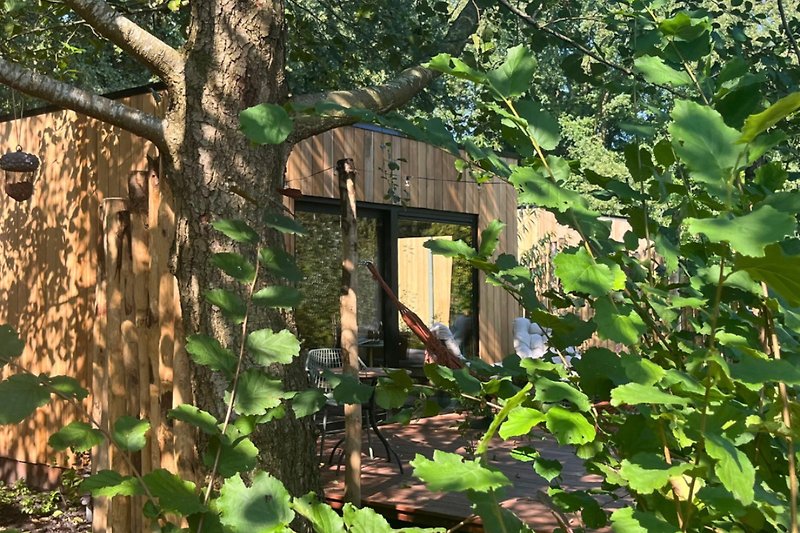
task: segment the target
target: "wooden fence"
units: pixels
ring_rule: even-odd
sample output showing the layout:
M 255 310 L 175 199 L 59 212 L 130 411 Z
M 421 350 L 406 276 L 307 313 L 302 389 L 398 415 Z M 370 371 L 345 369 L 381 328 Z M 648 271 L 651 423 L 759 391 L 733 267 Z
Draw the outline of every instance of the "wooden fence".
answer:
M 156 151 L 145 140 L 66 110 L 0 124 L 0 140 L 11 149 L 18 144 L 37 155 L 42 162 L 31 201 L 16 203 L 5 197 L 0 206 L 0 323 L 8 323 L 18 330 L 26 346 L 18 364 L 32 372 L 72 376 L 92 393 L 78 409 L 56 400 L 19 425 L 0 427 L 0 479 L 27 477 L 39 485 L 54 481 L 59 469 L 43 470 L 36 465 L 70 466 L 75 457 L 48 448 L 48 436 L 69 422 L 90 416 L 107 431 L 112 420 L 125 413 L 149 419 L 153 427 L 144 450 L 131 455 L 130 460 L 144 472 L 160 467 L 180 472 L 195 440 L 186 427 L 166 420 L 165 411 L 192 398 L 175 280 L 166 267 L 175 225 L 168 192 L 162 190 L 153 159 Z M 100 501 L 94 508 L 94 531 L 141 531 L 140 504 L 115 500 L 113 508 Z M 124 473 L 129 469 L 124 457 L 101 445 L 93 450 L 92 469 L 113 468 Z M 127 104 L 152 112 L 158 106 L 148 94 L 128 98 Z M 15 370 L 6 367 L 3 378 Z

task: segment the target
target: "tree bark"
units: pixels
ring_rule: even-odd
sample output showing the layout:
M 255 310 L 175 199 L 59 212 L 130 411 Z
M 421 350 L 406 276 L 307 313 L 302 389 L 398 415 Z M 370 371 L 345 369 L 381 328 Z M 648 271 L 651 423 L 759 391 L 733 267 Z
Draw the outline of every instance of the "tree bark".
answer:
M 342 251 L 342 268 L 340 298 L 341 342 L 343 365 L 343 372 L 357 379 L 359 367 L 358 350 L 357 288 L 355 272 L 358 265 L 357 221 L 355 183 L 355 168 L 352 159 L 342 159 L 337 161 L 336 168 L 340 196 Z M 345 465 L 345 500 L 357 506 L 361 506 L 361 453 L 362 437 L 361 432 L 362 414 L 361 403 L 344 405 L 345 421 L 345 438 L 344 443 Z
M 263 1 L 261 9 L 255 9 L 250 1 L 229 0 L 216 2 L 193 2 L 183 94 L 172 95 L 167 117 L 169 150 L 167 164 L 174 191 L 177 222 L 174 267 L 178 282 L 186 334 L 201 333 L 213 335 L 224 344 L 237 347 L 241 339 L 236 329 L 204 300 L 203 292 L 218 287 L 243 292 L 209 263 L 210 254 L 223 251 L 237 251 L 254 260 L 254 250 L 239 248 L 212 228 L 211 221 L 224 218 L 243 219 L 256 229 L 264 227 L 262 220 L 264 209 L 278 209 L 269 203 L 282 183 L 289 150 L 288 145 L 256 146 L 240 134 L 238 114 L 245 108 L 264 102 L 279 102 L 287 98 L 284 74 L 285 33 L 282 3 Z M 315 430 L 310 417 L 295 419 L 290 409 L 285 418 L 273 422 L 252 437 L 261 452 L 262 466 L 283 482 L 293 495 L 321 490 L 315 454 Z M 195 366 L 193 372 L 195 405 L 220 416 L 225 385 L 203 367 Z M 300 390 L 309 387 L 303 363 L 298 357 L 291 365 L 275 365 L 268 370 L 273 376 L 283 380 L 285 390 Z M 267 327 L 277 331 L 286 327 L 288 317 L 276 312 L 268 312 L 250 307 L 250 331 Z M 276 232 L 265 231 L 262 235 L 262 245 L 283 248 L 283 237 Z M 248 191 L 243 196 L 235 191 Z

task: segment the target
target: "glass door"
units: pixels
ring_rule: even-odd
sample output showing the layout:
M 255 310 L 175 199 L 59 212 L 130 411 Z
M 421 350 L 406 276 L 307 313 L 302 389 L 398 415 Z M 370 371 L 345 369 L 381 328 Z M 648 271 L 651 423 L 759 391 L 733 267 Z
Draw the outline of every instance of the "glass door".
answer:
M 304 279 L 297 285 L 304 298 L 296 309 L 297 331 L 304 349 L 339 347 L 340 335 L 339 298 L 341 283 L 341 235 L 339 214 L 334 212 L 296 211 L 297 220 L 308 230 L 306 236 L 297 236 L 295 243 L 296 262 L 304 274 Z M 362 358 L 372 359 L 372 364 L 377 364 L 382 357 L 382 299 L 379 288 L 366 268 L 360 265 L 356 270 L 356 282 L 358 301 L 359 342 L 363 345 Z M 381 262 L 379 240 L 382 225 L 379 218 L 360 215 L 358 222 L 358 246 L 360 259 L 373 261 L 380 271 Z
M 429 327 L 435 323 L 441 323 L 450 329 L 463 355 L 468 356 L 476 355 L 475 314 L 476 305 L 473 269 L 464 259 L 434 255 L 423 245 L 430 239 L 461 240 L 472 246 L 473 230 L 472 225 L 403 218 L 399 220 L 397 238 L 397 283 L 399 300 L 415 312 Z M 408 336 L 410 358 L 418 357 L 422 346 L 400 318 L 400 334 Z

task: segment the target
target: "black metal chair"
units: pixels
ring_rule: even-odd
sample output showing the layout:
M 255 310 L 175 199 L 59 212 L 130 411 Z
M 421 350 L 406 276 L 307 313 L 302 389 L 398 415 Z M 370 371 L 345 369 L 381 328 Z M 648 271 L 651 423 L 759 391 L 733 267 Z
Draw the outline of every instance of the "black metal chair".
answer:
M 319 348 L 310 350 L 307 355 L 305 367 L 309 377 L 311 384 L 323 392 L 326 398 L 326 404 L 322 411 L 321 435 L 319 457 L 320 463 L 322 461 L 327 430 L 329 410 L 338 406 L 333 397 L 333 393 L 332 386 L 324 376 L 322 372 L 326 369 L 340 368 L 343 366 L 342 359 L 341 350 L 336 348 Z

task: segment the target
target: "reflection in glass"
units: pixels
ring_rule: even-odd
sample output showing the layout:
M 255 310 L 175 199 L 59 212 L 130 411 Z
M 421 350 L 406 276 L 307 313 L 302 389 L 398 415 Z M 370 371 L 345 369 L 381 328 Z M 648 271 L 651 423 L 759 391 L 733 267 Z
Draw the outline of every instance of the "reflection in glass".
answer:
M 451 258 L 432 254 L 423 244 L 431 239 L 462 240 L 472 246 L 472 228 L 468 225 L 416 220 L 401 220 L 398 230 L 398 294 L 400 301 L 410 308 L 428 325 L 439 322 L 449 327 L 465 356 L 476 355 L 473 289 L 473 278 L 472 269 L 466 260 L 459 258 Z M 419 349 L 423 346 L 410 334 L 409 347 Z M 400 325 L 402 333 L 411 334 L 401 320 Z
M 297 330 L 304 349 L 339 347 L 339 291 L 341 284 L 341 232 L 338 214 L 297 211 L 297 220 L 308 230 L 306 235 L 297 237 L 295 245 L 296 262 L 304 273 L 304 280 L 297 285 L 304 298 L 296 310 Z M 359 338 L 380 335 L 381 297 L 379 288 L 365 268 L 359 266 L 356 270 L 356 285 L 358 293 L 358 310 Z M 374 261 L 379 269 L 378 245 L 379 223 L 377 219 L 364 217 L 358 219 L 358 247 L 360 259 Z

